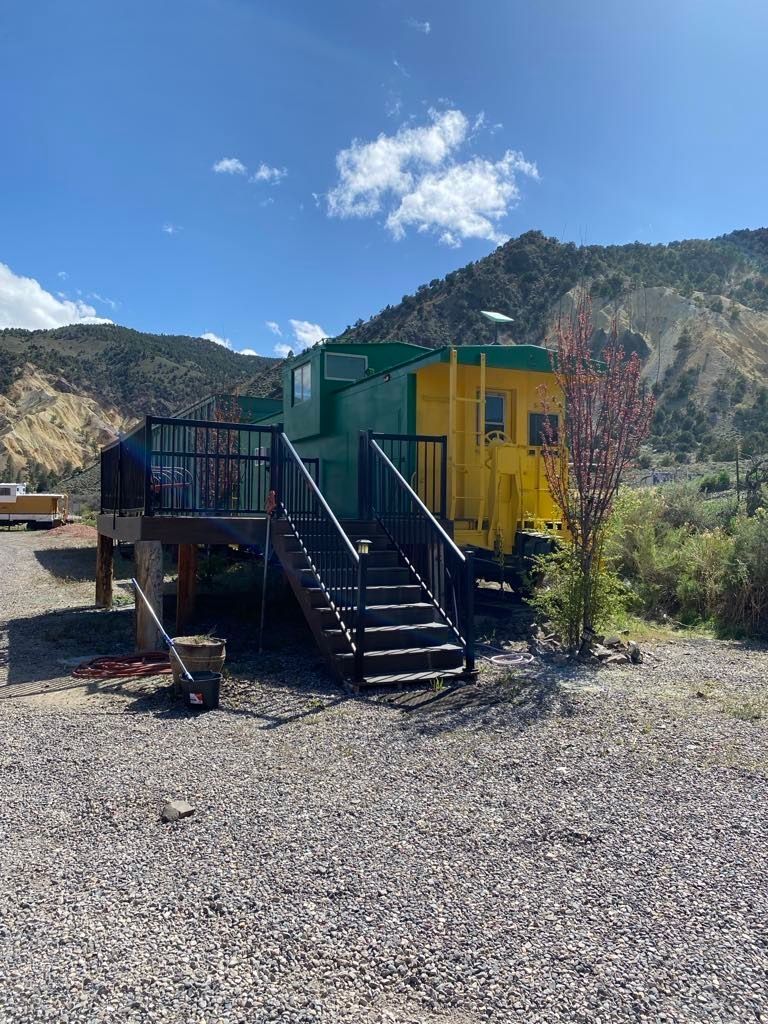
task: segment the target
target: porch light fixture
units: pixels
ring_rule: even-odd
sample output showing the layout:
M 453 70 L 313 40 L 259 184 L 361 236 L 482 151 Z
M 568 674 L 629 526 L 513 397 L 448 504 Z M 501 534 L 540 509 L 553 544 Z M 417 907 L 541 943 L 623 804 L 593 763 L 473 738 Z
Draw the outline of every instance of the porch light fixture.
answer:
M 368 555 L 371 542 L 369 539 L 359 539 L 357 542 L 357 550 L 359 555 Z

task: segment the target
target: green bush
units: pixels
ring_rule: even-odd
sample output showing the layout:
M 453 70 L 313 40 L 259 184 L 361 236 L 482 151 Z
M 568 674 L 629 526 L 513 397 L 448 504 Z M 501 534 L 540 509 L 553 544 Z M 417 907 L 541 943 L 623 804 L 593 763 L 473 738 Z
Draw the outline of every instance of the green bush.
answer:
M 718 492 L 730 489 L 731 485 L 731 479 L 727 470 L 723 469 L 719 473 L 710 475 L 705 477 L 700 481 L 699 490 L 705 493 Z
M 577 649 L 581 642 L 580 628 L 583 620 L 584 578 L 576 550 L 570 545 L 563 545 L 553 552 L 534 559 L 541 583 L 528 600 L 541 618 L 551 624 L 559 639 L 571 650 Z M 599 631 L 608 627 L 626 611 L 627 589 L 609 562 L 603 559 L 593 581 L 593 618 L 594 628 Z
M 734 499 L 709 499 L 693 484 L 675 484 L 657 488 L 621 491 L 615 504 L 605 552 L 628 589 L 631 608 L 656 619 L 665 615 L 689 625 L 709 623 L 726 635 L 768 635 L 768 513 L 761 509 L 752 517 L 740 512 Z
M 731 632 L 747 635 L 768 635 L 768 512 L 761 508 L 752 516 L 741 515 L 736 518 L 733 527 L 733 543 L 724 578 L 723 601 L 720 618 L 725 627 Z

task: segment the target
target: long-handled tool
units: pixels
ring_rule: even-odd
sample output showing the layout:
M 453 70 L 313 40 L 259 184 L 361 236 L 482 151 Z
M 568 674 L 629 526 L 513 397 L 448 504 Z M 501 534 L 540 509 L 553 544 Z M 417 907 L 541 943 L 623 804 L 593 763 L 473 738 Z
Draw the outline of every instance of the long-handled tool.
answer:
M 139 585 L 136 579 L 132 577 L 131 582 L 136 592 L 140 596 L 163 639 L 164 643 L 175 657 L 182 671 L 184 678 L 189 682 L 194 683 L 194 677 L 187 669 L 177 651 L 173 640 L 165 631 L 154 610 Z
M 268 514 L 266 518 L 266 535 L 263 559 L 263 571 L 261 601 L 259 633 L 258 636 L 258 653 L 261 654 L 263 649 L 263 637 L 265 620 L 267 584 L 268 565 L 270 554 L 270 537 L 271 515 Z
M 263 649 L 263 638 L 265 619 L 267 586 L 268 566 L 270 555 L 270 532 L 272 517 L 277 508 L 277 499 L 275 490 L 269 490 L 265 507 L 266 517 L 266 534 L 263 558 L 263 569 L 260 620 L 258 640 L 258 653 L 261 654 Z

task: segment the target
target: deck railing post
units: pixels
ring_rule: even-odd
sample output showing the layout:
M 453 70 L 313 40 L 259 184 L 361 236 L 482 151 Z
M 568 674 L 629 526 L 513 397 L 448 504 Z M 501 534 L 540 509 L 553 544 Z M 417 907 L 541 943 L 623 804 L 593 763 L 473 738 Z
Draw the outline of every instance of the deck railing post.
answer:
M 465 670 L 468 675 L 475 673 L 475 641 L 474 608 L 475 575 L 474 568 L 474 551 L 470 548 L 465 548 L 465 602 L 464 627 L 465 649 Z
M 269 484 L 269 490 L 274 491 L 276 500 L 279 503 L 282 497 L 282 450 L 280 444 L 280 438 L 283 432 L 283 423 L 276 423 L 271 429 Z
M 365 633 L 367 577 L 370 540 L 361 538 L 357 543 L 357 550 L 359 558 L 358 565 L 357 595 L 356 608 L 355 631 L 354 672 L 354 681 L 358 683 L 363 681 L 365 676 L 364 660 L 365 656 Z
M 360 429 L 358 445 L 358 516 L 360 520 L 367 520 L 369 516 L 369 494 L 370 490 L 369 473 L 369 459 L 368 455 L 369 441 L 369 431 Z
M 113 528 L 115 525 L 115 521 L 116 517 L 122 515 L 123 495 L 123 453 L 124 443 L 122 439 L 118 441 L 117 452 L 117 478 L 115 488 L 115 499 L 113 502 Z
M 148 415 L 145 419 L 144 442 L 144 514 L 148 516 L 152 514 L 152 417 Z
M 358 512 L 360 520 L 370 520 L 372 516 L 372 479 L 371 444 L 374 434 L 373 430 L 360 430 L 359 445 L 358 470 Z

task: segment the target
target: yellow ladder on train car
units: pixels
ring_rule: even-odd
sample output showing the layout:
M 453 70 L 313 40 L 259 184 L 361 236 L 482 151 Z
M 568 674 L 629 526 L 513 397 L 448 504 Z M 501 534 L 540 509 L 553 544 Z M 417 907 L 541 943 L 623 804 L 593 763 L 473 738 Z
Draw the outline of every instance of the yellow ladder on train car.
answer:
M 450 353 L 449 374 L 448 447 L 447 457 L 448 465 L 449 519 L 455 523 L 458 502 L 463 502 L 464 518 L 471 518 L 466 515 L 468 503 L 477 502 L 476 529 L 482 531 L 486 512 L 487 491 L 483 453 L 485 445 L 486 425 L 486 353 L 480 353 L 480 381 L 477 399 L 458 395 L 458 354 L 456 348 L 452 348 Z M 477 415 L 474 426 L 469 432 L 466 428 L 466 417 L 462 417 L 463 429 L 458 428 L 458 402 L 477 406 Z M 468 472 L 473 469 L 478 470 L 480 479 L 480 495 L 470 495 L 465 492 Z M 460 434 L 463 438 L 463 462 L 457 461 L 457 438 Z M 473 464 L 467 461 L 469 451 L 478 448 L 478 461 Z

